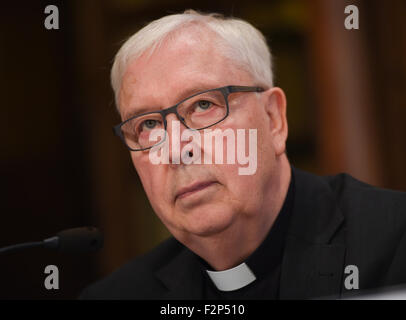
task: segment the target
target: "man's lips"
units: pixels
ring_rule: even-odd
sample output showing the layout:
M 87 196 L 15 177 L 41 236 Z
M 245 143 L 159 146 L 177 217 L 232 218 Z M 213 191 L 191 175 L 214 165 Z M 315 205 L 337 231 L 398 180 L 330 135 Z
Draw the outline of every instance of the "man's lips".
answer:
M 203 182 L 197 182 L 190 185 L 184 188 L 180 189 L 177 193 L 175 197 L 175 200 L 180 199 L 186 197 L 191 194 L 197 192 L 206 188 L 215 183 L 217 182 L 215 181 L 207 181 Z

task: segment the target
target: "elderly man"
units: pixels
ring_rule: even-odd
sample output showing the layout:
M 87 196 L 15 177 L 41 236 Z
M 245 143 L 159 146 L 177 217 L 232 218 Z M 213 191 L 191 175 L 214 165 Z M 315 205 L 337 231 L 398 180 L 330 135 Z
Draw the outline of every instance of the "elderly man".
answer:
M 214 14 L 202 14 L 189 10 L 182 14 L 169 15 L 151 23 L 132 36 L 122 47 L 116 56 L 112 71 L 112 84 L 122 122 L 114 128 L 130 152 L 131 158 L 154 210 L 173 236 L 145 255 L 134 260 L 111 275 L 86 289 L 81 298 L 92 299 L 281 299 L 333 296 L 338 298 L 347 291 L 372 288 L 406 282 L 405 194 L 373 188 L 346 175 L 323 178 L 291 168 L 285 150 L 288 129 L 286 117 L 286 100 L 283 90 L 273 86 L 271 56 L 263 35 L 247 22 Z

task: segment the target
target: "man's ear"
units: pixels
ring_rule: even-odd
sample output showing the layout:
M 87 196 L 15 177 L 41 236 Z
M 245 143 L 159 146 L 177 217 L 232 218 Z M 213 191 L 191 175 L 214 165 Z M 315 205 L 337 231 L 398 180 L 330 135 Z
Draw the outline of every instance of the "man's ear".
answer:
M 273 145 L 276 155 L 280 155 L 285 152 L 286 142 L 288 134 L 288 127 L 286 115 L 286 97 L 282 89 L 277 87 L 273 87 L 265 92 L 266 96 L 266 101 L 265 110 L 268 116 L 269 122 L 269 129 L 271 133 Z

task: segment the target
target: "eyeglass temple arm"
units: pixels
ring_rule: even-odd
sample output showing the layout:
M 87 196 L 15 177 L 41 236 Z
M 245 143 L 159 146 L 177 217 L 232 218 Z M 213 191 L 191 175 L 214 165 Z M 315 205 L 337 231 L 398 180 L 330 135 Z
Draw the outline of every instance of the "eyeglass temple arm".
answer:
M 261 92 L 265 91 L 265 89 L 260 87 L 244 86 L 229 86 L 228 88 L 230 93 L 237 92 Z
M 120 137 L 121 136 L 120 131 L 120 127 L 121 123 L 117 125 L 112 128 L 113 134 Z

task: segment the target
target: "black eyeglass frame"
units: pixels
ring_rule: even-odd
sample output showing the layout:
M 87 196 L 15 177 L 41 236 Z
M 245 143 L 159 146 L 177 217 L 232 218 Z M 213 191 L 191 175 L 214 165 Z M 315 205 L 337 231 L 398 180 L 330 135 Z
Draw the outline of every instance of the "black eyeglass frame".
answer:
M 250 86 L 244 86 L 231 85 L 207 90 L 196 93 L 184 99 L 173 106 L 166 108 L 167 109 L 153 111 L 134 116 L 124 121 L 113 127 L 113 133 L 119 137 L 127 148 L 131 151 L 142 151 L 150 149 L 160 144 L 166 140 L 166 131 L 167 125 L 166 116 L 169 114 L 174 113 L 177 117 L 182 123 L 185 127 L 191 130 L 202 130 L 213 126 L 217 124 L 226 119 L 229 114 L 229 109 L 228 98 L 229 94 L 239 92 L 262 92 L 266 90 L 262 87 Z M 226 113 L 224 117 L 218 121 L 210 125 L 197 129 L 191 128 L 185 123 L 185 119 L 178 114 L 177 109 L 179 105 L 185 101 L 198 95 L 213 91 L 220 91 L 223 95 L 225 99 L 226 105 Z M 129 147 L 125 140 L 121 127 L 128 122 L 138 117 L 144 116 L 150 114 L 156 114 L 159 113 L 163 119 L 164 123 L 165 137 L 159 142 L 151 146 L 145 148 L 135 149 Z

